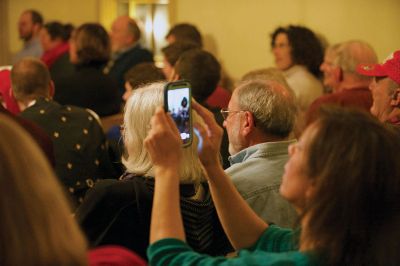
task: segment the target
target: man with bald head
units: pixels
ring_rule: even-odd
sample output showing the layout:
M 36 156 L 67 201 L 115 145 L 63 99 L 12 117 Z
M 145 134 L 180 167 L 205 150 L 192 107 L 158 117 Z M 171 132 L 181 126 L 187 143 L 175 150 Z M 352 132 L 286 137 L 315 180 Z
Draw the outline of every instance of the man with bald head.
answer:
M 320 107 L 327 104 L 354 107 L 369 111 L 372 104 L 372 98 L 371 93 L 368 87 L 372 79 L 371 77 L 364 76 L 356 72 L 357 65 L 361 63 L 376 64 L 378 61 L 377 56 L 373 48 L 366 42 L 358 40 L 353 40 L 334 45 L 327 50 L 324 60 L 320 67 L 321 70 L 324 74 L 324 85 L 330 87 L 333 93 L 321 96 L 314 101 L 309 108 L 306 117 L 307 124 L 311 123 L 316 117 Z
M 125 91 L 124 86 L 124 76 L 127 71 L 134 66 L 140 63 L 147 62 L 153 62 L 153 56 L 151 52 L 140 45 L 139 42 L 141 36 L 141 32 L 135 20 L 127 16 L 120 16 L 113 22 L 110 34 L 111 43 L 113 55 L 111 59 L 104 70 L 105 73 L 111 75 L 118 83 L 118 87 L 121 97 Z

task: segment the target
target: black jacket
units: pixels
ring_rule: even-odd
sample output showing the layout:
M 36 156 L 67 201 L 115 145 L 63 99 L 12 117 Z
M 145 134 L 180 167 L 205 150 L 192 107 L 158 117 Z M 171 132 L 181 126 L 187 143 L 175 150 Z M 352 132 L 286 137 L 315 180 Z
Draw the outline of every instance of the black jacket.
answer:
M 149 244 L 150 223 L 154 188 L 154 179 L 130 174 L 126 174 L 124 180 L 103 180 L 98 182 L 87 194 L 82 204 L 76 212 L 76 217 L 92 246 L 109 245 L 120 245 L 132 250 L 146 259 L 146 250 Z M 194 184 L 180 184 L 180 197 L 181 209 L 187 242 L 195 251 L 213 255 L 224 255 L 233 250 L 220 224 L 207 184 L 202 184 L 205 191 L 205 196 L 203 200 L 190 199 L 195 193 Z
M 101 117 L 115 114 L 120 112 L 120 108 L 121 100 L 118 94 L 118 90 L 116 82 L 110 77 L 103 74 L 102 69 L 105 64 L 93 62 L 89 64 L 76 65 L 75 70 L 72 74 L 58 79 L 55 90 L 54 100 L 62 104 L 66 104 L 78 106 L 84 108 L 88 108 L 94 111 Z

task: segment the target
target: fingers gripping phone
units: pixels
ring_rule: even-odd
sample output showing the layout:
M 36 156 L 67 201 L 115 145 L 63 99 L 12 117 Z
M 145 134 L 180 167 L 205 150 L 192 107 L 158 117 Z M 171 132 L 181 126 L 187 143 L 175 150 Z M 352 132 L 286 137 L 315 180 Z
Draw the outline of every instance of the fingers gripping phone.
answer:
M 170 113 L 179 131 L 184 147 L 190 146 L 192 142 L 193 136 L 192 122 L 191 91 L 191 87 L 189 82 L 184 80 L 170 82 L 165 85 L 164 100 L 164 107 L 165 111 Z

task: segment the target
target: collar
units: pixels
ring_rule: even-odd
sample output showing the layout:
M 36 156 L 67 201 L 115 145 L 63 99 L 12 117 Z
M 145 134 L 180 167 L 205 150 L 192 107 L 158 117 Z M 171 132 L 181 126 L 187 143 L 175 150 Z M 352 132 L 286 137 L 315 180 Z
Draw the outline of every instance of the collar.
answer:
M 296 142 L 298 140 L 292 139 L 290 140 L 281 141 L 273 142 L 269 142 L 261 143 L 248 147 L 233 155 L 228 157 L 229 163 L 230 161 L 231 166 L 237 163 L 239 163 L 243 162 L 252 157 L 256 157 L 256 152 L 261 151 L 263 151 L 263 153 L 268 152 L 274 153 L 279 152 L 286 152 L 287 154 L 287 147 L 291 144 Z

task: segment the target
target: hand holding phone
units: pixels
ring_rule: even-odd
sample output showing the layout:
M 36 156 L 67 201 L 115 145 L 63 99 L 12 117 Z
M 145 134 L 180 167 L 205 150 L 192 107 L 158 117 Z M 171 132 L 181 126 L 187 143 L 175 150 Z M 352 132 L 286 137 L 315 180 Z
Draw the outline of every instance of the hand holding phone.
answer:
M 183 142 L 184 147 L 191 145 L 193 136 L 192 122 L 191 91 L 191 87 L 189 82 L 182 80 L 178 81 L 170 82 L 165 85 L 164 106 L 165 111 L 170 113 L 180 133 L 181 138 Z

